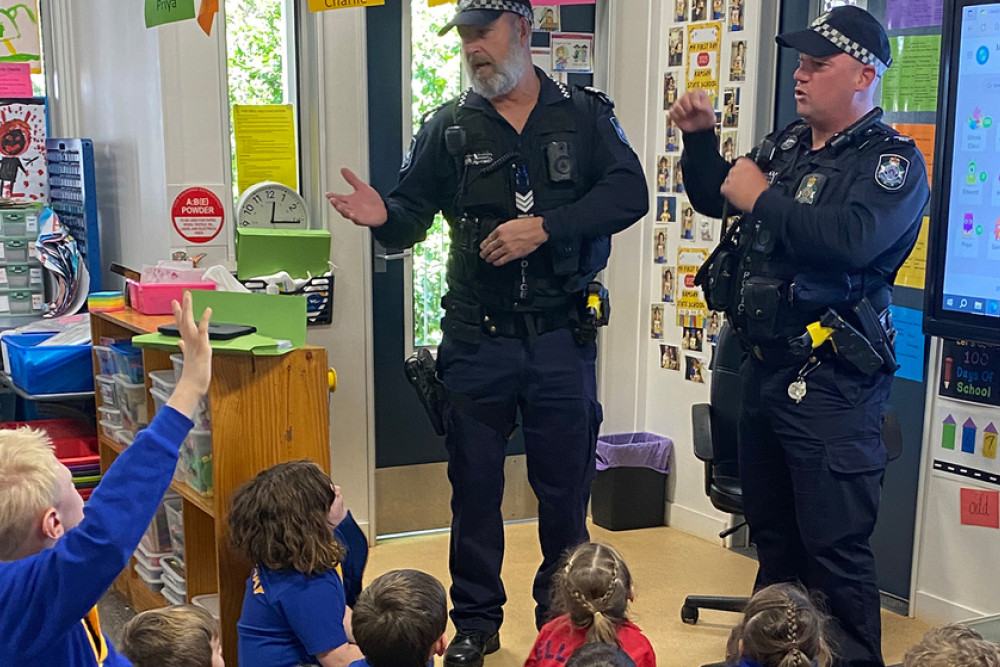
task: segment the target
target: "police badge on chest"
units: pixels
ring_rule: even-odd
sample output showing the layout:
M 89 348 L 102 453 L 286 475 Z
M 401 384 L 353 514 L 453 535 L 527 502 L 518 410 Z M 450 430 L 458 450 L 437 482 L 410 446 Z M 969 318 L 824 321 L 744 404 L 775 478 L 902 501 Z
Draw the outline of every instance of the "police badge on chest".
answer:
M 827 176 L 820 173 L 810 173 L 803 177 L 798 186 L 795 196 L 795 201 L 802 204 L 813 205 L 817 200 L 827 180 Z

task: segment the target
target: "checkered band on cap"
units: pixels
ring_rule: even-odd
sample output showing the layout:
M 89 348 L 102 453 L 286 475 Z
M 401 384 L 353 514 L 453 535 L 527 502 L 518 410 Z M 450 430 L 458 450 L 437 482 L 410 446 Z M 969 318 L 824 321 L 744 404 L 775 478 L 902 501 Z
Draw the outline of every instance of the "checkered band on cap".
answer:
M 839 48 L 865 65 L 871 65 L 877 68 L 879 76 L 887 70 L 890 63 L 883 63 L 875 54 L 824 21 L 825 15 L 810 25 L 810 29 L 819 34 Z
M 523 3 L 512 0 L 459 0 L 457 10 L 459 12 L 470 10 L 488 10 L 512 12 L 518 14 L 530 21 L 533 21 L 533 13 L 531 7 Z

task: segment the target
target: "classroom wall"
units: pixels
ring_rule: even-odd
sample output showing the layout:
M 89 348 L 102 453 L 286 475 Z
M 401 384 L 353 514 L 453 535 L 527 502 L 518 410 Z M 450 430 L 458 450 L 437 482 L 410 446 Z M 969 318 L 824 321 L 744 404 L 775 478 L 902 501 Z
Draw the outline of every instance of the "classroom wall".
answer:
M 673 527 L 713 541 L 728 524 L 729 516 L 714 509 L 704 491 L 704 465 L 694 456 L 690 413 L 693 403 L 708 402 L 710 374 L 706 374 L 706 384 L 685 381 L 683 371 L 666 371 L 659 367 L 660 343 L 680 346 L 681 330 L 676 324 L 676 306 L 665 305 L 664 339 L 651 340 L 650 306 L 658 304 L 662 265 L 653 264 L 653 233 L 657 208 L 656 162 L 665 152 L 664 72 L 668 69 L 667 38 L 669 28 L 688 24 L 675 24 L 670 12 L 674 4 L 649 1 L 611 4 L 611 61 L 610 94 L 617 102 L 616 112 L 643 164 L 650 190 L 650 214 L 625 232 L 615 236 L 612 256 L 604 276 L 612 295 L 612 322 L 600 336 L 600 393 L 605 419 L 601 432 L 647 431 L 670 437 L 675 445 L 668 485 L 666 522 Z M 748 151 L 768 128 L 771 87 L 767 77 L 756 78 L 757 71 L 773 72 L 774 14 L 763 15 L 755 3 L 746 10 L 743 32 L 723 34 L 720 89 L 737 86 L 741 89 L 738 153 Z M 728 63 L 732 39 L 748 40 L 746 81 L 735 84 L 728 82 Z M 676 267 L 677 248 L 690 246 L 710 249 L 718 238 L 718 222 L 713 242 L 682 241 L 675 222 L 668 225 L 668 255 Z M 702 353 L 694 353 L 708 365 L 712 351 L 706 342 Z

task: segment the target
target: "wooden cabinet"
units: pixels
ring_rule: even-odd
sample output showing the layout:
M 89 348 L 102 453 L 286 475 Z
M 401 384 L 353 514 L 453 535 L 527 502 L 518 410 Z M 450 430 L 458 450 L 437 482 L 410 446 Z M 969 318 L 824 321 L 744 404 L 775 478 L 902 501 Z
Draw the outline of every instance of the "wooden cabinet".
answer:
M 228 664 L 237 664 L 236 624 L 240 616 L 245 585 L 252 564 L 229 547 L 228 519 L 229 503 L 236 488 L 262 470 L 282 461 L 309 459 L 330 471 L 329 448 L 327 355 L 324 349 L 310 346 L 279 356 L 216 353 L 213 358 L 213 374 L 209 394 L 212 427 L 214 494 L 206 498 L 186 484 L 174 481 L 170 487 L 182 496 L 188 600 L 199 594 L 219 593 L 223 651 Z M 124 338 L 155 331 L 157 327 L 174 319 L 169 316 L 146 316 L 131 310 L 91 314 L 92 338 L 96 345 L 103 338 Z M 130 567 L 119 578 L 115 586 L 138 611 L 167 605 L 163 597 L 147 588 Z M 148 391 L 150 384 L 147 372 L 172 368 L 168 350 L 143 349 L 148 414 L 153 416 L 153 403 Z M 122 449 L 121 444 L 100 434 L 101 468 L 105 471 Z M 97 392 L 96 400 L 100 406 L 101 394 Z M 95 374 L 100 371 L 95 357 Z

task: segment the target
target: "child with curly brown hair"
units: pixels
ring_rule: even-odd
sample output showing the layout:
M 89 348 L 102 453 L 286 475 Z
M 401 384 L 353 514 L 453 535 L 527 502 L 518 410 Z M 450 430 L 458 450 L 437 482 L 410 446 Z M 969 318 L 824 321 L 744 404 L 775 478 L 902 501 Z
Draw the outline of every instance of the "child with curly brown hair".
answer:
M 639 628 L 627 618 L 627 606 L 633 598 L 632 581 L 628 568 L 618 551 L 609 545 L 598 543 L 583 543 L 576 548 L 553 578 L 553 610 L 558 616 L 543 626 L 524 667 L 562 667 L 575 650 L 586 644 L 600 642 L 621 646 L 638 667 L 655 667 L 656 661 L 652 646 Z
M 265 470 L 238 489 L 233 498 L 229 521 L 233 545 L 255 564 L 247 583 L 241 617 L 238 623 L 238 662 L 243 667 L 293 667 L 303 664 L 317 664 L 323 667 L 344 667 L 363 656 L 350 635 L 351 620 L 343 582 L 336 569 L 346 554 L 344 548 L 334 537 L 333 530 L 348 516 L 339 490 L 315 462 L 304 460 L 282 463 Z
M 733 629 L 727 647 L 727 663 L 741 667 L 829 667 L 833 660 L 826 638 L 827 617 L 805 591 L 794 584 L 773 584 L 756 592 L 747 604 L 742 621 Z

